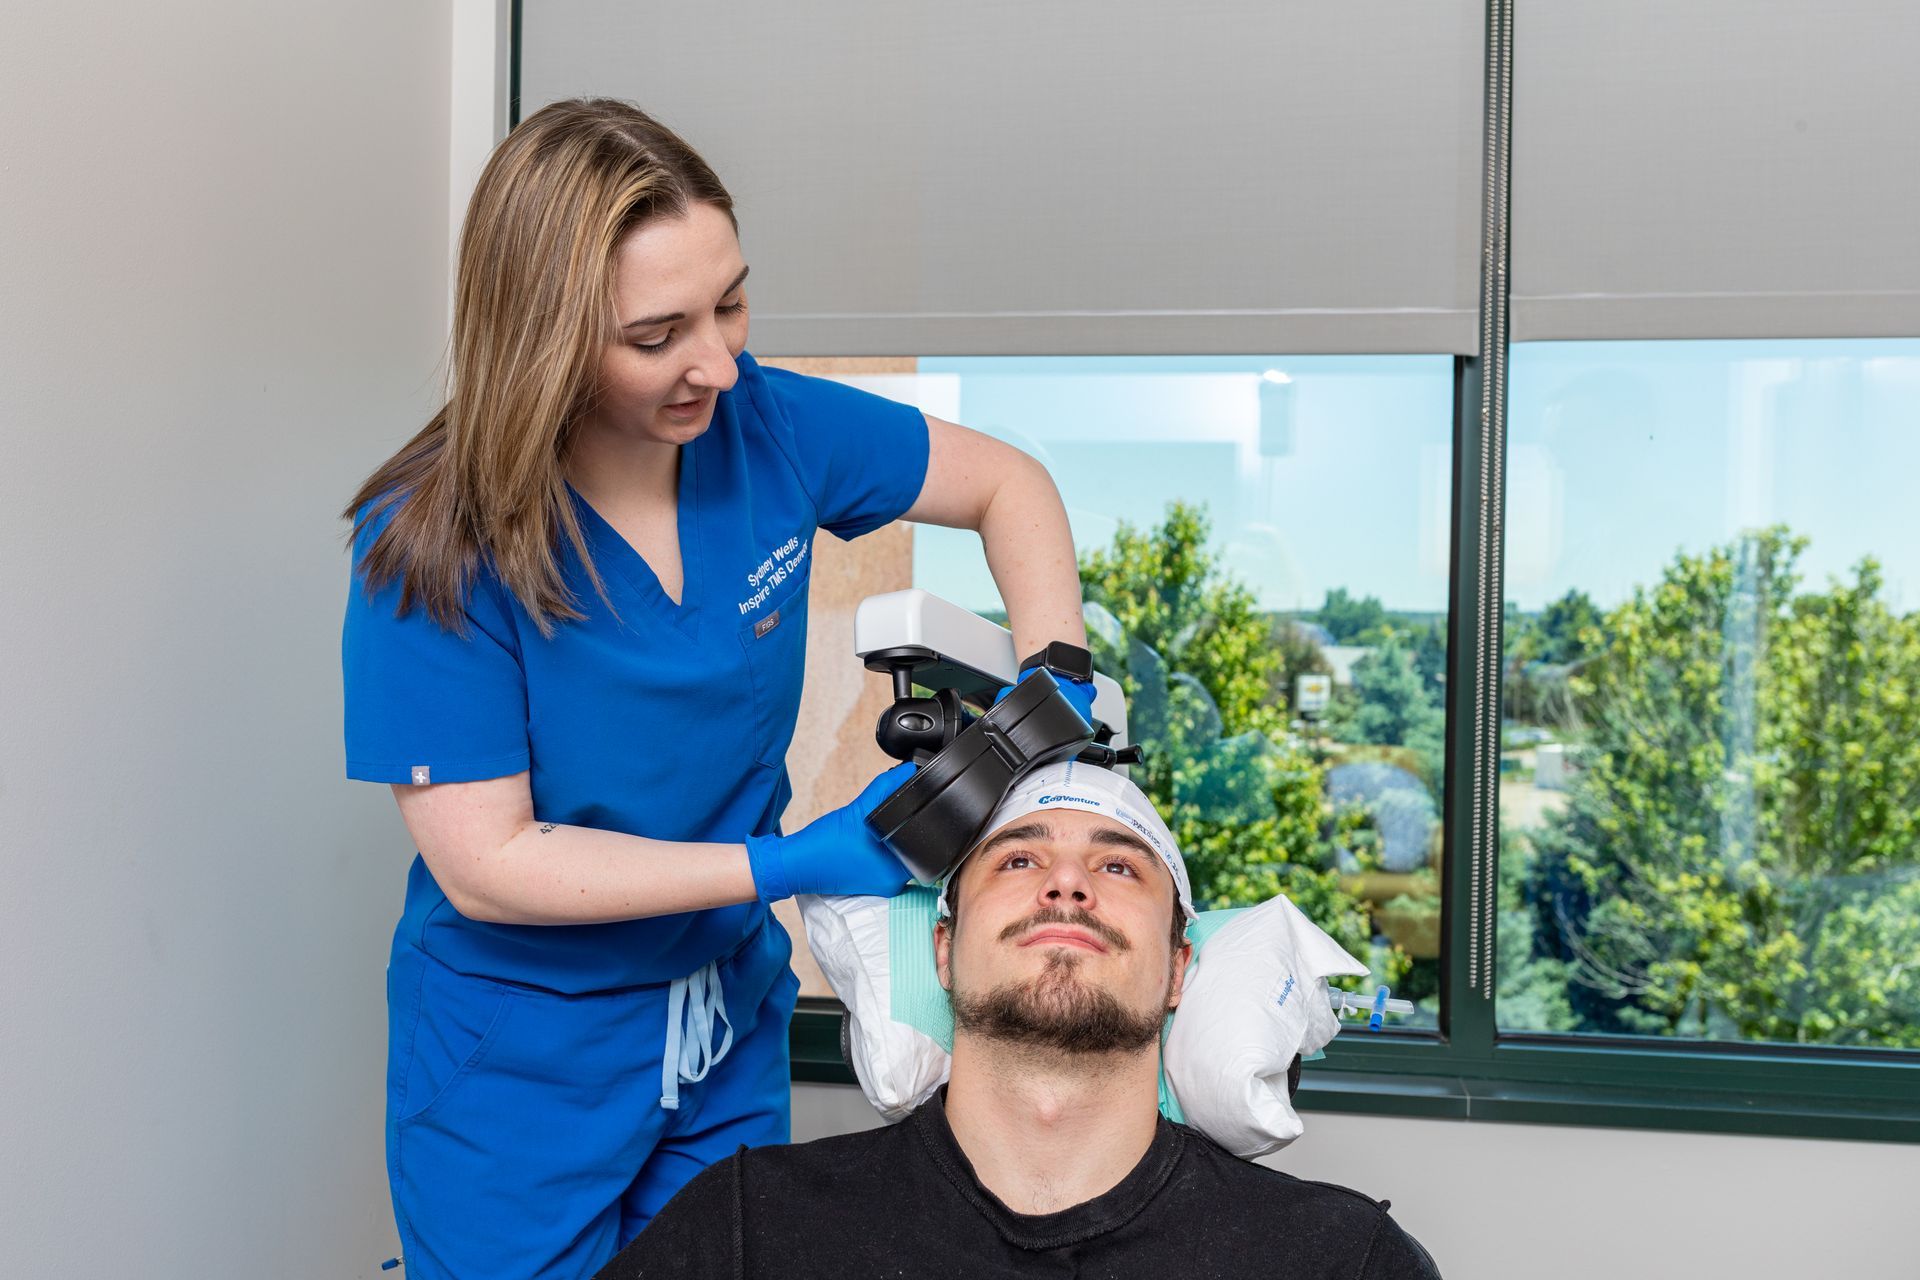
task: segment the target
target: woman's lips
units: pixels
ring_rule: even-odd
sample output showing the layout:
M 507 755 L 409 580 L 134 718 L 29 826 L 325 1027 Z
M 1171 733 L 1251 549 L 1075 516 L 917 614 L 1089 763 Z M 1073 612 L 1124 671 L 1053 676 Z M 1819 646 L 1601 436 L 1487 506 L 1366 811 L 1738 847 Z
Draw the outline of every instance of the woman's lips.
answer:
M 662 407 L 662 412 L 673 418 L 688 421 L 695 419 L 705 412 L 712 400 L 711 393 L 688 401 L 667 404 Z

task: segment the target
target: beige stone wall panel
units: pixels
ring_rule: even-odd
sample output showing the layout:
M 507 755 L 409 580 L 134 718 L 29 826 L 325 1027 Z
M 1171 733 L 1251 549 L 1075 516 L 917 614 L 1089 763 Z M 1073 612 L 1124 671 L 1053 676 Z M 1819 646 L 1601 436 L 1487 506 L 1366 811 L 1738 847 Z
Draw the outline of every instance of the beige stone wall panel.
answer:
M 849 543 L 831 536 L 816 538 L 809 593 L 809 626 L 803 696 L 787 765 L 795 793 L 782 825 L 790 831 L 851 800 L 875 775 L 894 763 L 874 743 L 874 726 L 892 697 L 886 677 L 866 671 L 853 656 L 853 618 L 859 602 L 866 597 L 912 586 L 912 525 L 896 522 Z M 916 372 L 917 360 L 892 358 L 780 358 L 762 363 L 816 376 Z M 832 996 L 808 950 L 797 908 L 790 900 L 776 905 L 775 914 L 794 937 L 794 965 L 804 996 Z

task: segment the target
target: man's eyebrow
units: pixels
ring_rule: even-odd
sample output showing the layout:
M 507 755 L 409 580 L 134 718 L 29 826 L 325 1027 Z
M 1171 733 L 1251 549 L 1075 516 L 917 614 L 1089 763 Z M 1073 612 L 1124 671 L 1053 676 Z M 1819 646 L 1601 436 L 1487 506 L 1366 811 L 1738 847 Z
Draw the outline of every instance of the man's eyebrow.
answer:
M 1094 830 L 1090 835 L 1090 842 L 1096 846 L 1116 846 L 1128 848 L 1158 862 L 1158 854 L 1143 840 L 1133 833 L 1113 826 L 1103 826 Z
M 984 857 L 1003 844 L 1050 838 L 1052 830 L 1043 822 L 1030 822 L 1002 830 L 977 849 L 974 856 Z
M 1089 843 L 1096 847 L 1122 847 L 1157 861 L 1158 855 L 1149 844 L 1133 833 L 1118 827 L 1102 825 L 1088 834 Z M 984 857 L 1003 844 L 1036 840 L 1047 840 L 1053 837 L 1051 829 L 1043 822 L 1036 821 L 1006 828 L 998 833 L 978 848 L 973 856 Z
M 651 327 L 675 322 L 685 318 L 685 312 L 672 313 L 645 317 L 627 322 L 622 327 L 623 331 L 643 327 Z M 744 267 L 739 274 L 722 294 L 723 298 L 737 290 L 745 282 L 751 267 Z

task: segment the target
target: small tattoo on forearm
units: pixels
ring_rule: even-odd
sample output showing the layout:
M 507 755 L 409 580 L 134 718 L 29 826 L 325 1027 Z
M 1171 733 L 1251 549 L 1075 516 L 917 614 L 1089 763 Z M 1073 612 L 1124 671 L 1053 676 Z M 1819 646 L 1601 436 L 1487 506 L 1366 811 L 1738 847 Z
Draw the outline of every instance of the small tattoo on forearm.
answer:
M 539 833 L 544 835 L 550 833 L 555 830 L 558 824 L 550 823 L 543 823 L 539 828 Z

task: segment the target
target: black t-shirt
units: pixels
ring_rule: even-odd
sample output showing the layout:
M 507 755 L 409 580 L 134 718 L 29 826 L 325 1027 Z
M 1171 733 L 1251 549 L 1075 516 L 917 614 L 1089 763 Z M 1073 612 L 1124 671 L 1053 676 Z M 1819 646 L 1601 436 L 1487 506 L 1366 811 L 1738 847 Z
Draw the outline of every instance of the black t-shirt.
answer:
M 597 1280 L 673 1277 L 688 1280 L 921 1277 L 1203 1280 L 1249 1277 L 1294 1280 L 1437 1280 L 1439 1272 L 1422 1246 L 1395 1223 L 1382 1204 L 1343 1187 L 1299 1179 L 1234 1157 L 1190 1128 L 1161 1119 L 1149 1150 L 1120 1184 L 1093 1200 L 1048 1215 L 1015 1214 L 980 1184 L 948 1125 L 938 1096 L 897 1125 L 795 1145 L 742 1150 L 709 1168 L 680 1191 L 636 1241 L 599 1272 Z

